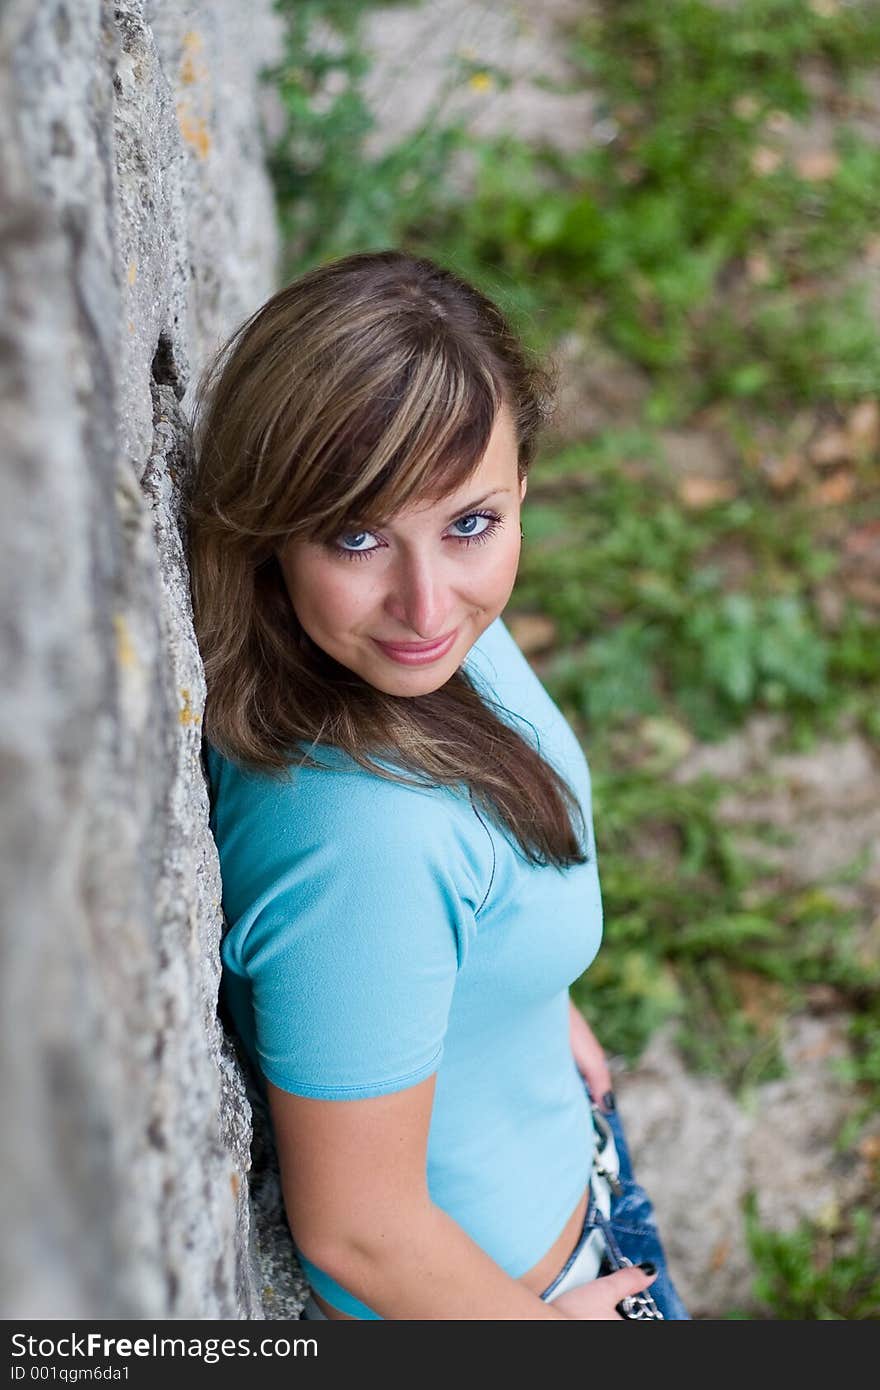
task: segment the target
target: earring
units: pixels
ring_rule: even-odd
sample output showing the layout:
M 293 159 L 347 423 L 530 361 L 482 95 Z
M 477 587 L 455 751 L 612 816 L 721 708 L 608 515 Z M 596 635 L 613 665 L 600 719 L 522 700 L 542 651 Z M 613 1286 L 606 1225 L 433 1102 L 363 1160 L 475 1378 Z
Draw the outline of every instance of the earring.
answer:
M 521 539 L 524 539 L 524 532 L 522 527 L 521 525 L 520 531 L 520 535 Z

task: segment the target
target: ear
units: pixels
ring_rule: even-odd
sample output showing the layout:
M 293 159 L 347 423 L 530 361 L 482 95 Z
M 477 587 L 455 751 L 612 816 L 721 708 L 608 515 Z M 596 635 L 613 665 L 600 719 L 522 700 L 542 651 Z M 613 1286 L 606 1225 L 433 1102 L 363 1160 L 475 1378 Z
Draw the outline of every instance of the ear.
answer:
M 527 475 L 523 475 L 520 481 L 520 497 L 521 503 L 524 499 L 526 494 L 528 480 Z

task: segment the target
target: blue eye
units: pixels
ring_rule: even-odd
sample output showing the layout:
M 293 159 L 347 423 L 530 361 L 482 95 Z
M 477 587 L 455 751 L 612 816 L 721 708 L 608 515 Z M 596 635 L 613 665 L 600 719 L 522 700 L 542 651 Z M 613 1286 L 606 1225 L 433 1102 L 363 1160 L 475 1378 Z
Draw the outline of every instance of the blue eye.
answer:
M 471 527 L 463 534 L 453 534 L 451 538 L 464 546 L 484 544 L 503 523 L 501 518 L 497 513 L 490 511 L 479 511 L 464 515 L 451 524 L 456 528 Z M 374 535 L 366 530 L 341 533 L 337 540 L 331 543 L 331 549 L 335 554 L 350 560 L 366 559 L 384 547 L 380 544 L 366 546 L 360 543 Z M 484 520 L 486 524 L 481 530 L 473 530 L 473 524 Z M 354 542 L 354 545 L 348 545 L 343 542 Z
M 373 546 L 365 549 L 361 546 L 356 546 L 351 549 L 341 544 L 338 548 L 348 555 L 363 555 L 368 554 L 379 547 Z M 339 537 L 340 541 L 352 540 L 357 542 L 373 534 L 367 531 L 360 531 L 356 532 L 344 533 Z
M 484 527 L 479 530 L 473 530 L 473 523 L 482 521 L 484 520 L 488 522 L 488 518 L 476 513 L 473 513 L 453 523 L 456 527 L 471 527 L 463 533 L 465 537 L 471 537 L 481 535 L 486 528 Z
M 494 532 L 503 524 L 499 515 L 489 511 L 473 512 L 457 520 L 453 525 L 457 527 L 465 526 L 476 521 L 483 521 L 487 523 L 483 529 L 478 531 L 470 530 L 466 534 L 453 537 L 466 545 L 485 543 Z

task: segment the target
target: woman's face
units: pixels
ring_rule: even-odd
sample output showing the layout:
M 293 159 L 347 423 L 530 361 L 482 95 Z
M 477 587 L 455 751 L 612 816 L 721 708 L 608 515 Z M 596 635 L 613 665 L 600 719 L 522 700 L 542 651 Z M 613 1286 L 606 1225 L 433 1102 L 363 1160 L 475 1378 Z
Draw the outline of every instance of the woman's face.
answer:
M 291 540 L 278 555 L 296 617 L 310 638 L 334 659 L 385 693 L 403 696 L 427 694 L 443 685 L 461 664 L 474 642 L 504 609 L 514 585 L 520 551 L 520 506 L 526 490 L 526 479 L 518 479 L 516 430 L 508 408 L 502 405 L 480 465 L 461 489 L 442 501 L 409 506 L 379 531 L 349 529 L 328 543 Z M 436 650 L 405 650 L 406 644 L 435 645 Z

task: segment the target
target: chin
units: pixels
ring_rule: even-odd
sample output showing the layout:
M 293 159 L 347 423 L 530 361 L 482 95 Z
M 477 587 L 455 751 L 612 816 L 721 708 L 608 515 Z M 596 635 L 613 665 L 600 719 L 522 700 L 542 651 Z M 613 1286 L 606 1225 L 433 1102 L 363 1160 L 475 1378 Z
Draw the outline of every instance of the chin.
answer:
M 365 677 L 372 684 L 388 694 L 403 697 L 412 697 L 430 694 L 444 685 L 457 670 L 457 666 L 453 665 L 442 673 L 434 672 L 411 673 L 402 677 L 386 676 L 379 677 L 375 680 Z

